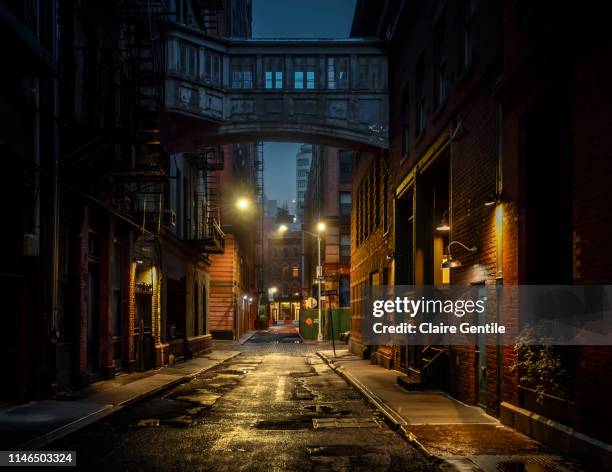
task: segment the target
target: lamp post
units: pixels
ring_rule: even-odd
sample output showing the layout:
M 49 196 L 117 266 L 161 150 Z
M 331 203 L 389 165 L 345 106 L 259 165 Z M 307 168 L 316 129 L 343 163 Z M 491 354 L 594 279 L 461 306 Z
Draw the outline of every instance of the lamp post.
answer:
M 321 297 L 323 277 L 323 272 L 321 262 L 321 239 L 322 241 L 321 233 L 325 231 L 326 227 L 325 223 L 319 222 L 317 225 L 317 233 L 313 233 L 302 229 L 302 233 L 312 236 L 317 238 L 318 252 L 318 263 L 316 271 L 316 276 L 318 283 L 318 328 L 317 341 L 323 341 L 323 336 L 321 328 L 322 311 L 321 306 Z M 287 225 L 281 225 L 278 231 L 282 234 L 288 230 Z

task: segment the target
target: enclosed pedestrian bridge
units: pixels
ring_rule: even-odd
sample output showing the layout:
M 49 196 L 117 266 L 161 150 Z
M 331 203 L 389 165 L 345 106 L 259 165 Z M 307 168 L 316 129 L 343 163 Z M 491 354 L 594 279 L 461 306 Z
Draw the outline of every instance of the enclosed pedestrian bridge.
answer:
M 164 35 L 165 53 L 162 142 L 170 152 L 190 151 L 211 144 L 263 140 L 314 142 L 357 149 L 388 148 L 388 106 L 387 63 L 385 45 L 381 41 L 360 39 L 326 40 L 290 40 L 230 39 L 209 36 L 199 31 L 181 27 L 171 27 Z

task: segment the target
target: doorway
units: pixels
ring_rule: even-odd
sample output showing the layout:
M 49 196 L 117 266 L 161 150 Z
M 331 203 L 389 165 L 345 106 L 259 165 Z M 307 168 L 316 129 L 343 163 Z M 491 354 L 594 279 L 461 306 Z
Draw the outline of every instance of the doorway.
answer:
M 154 348 L 152 336 L 152 284 L 139 283 L 136 287 L 136 317 L 134 331 L 135 340 L 134 344 L 136 365 L 136 370 L 147 370 L 153 367 L 153 357 L 152 353 Z

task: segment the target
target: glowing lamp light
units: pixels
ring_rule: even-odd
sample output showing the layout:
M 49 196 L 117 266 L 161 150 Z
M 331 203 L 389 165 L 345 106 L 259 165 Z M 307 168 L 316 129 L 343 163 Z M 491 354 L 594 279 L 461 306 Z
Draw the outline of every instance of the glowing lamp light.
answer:
M 321 232 L 325 231 L 326 227 L 325 223 L 321 222 L 319 222 L 317 226 L 317 230 L 320 232 Z

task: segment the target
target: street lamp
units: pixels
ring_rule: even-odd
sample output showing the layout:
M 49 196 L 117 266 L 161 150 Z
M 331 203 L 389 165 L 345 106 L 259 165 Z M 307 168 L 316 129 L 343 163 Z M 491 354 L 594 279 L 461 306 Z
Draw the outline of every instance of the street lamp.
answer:
M 244 198 L 239 198 L 241 199 L 237 200 L 236 205 L 238 209 L 243 210 L 247 209 L 250 203 L 248 199 Z
M 278 229 L 278 231 L 281 235 L 282 234 L 289 230 L 288 229 L 287 225 L 283 224 L 281 224 Z

